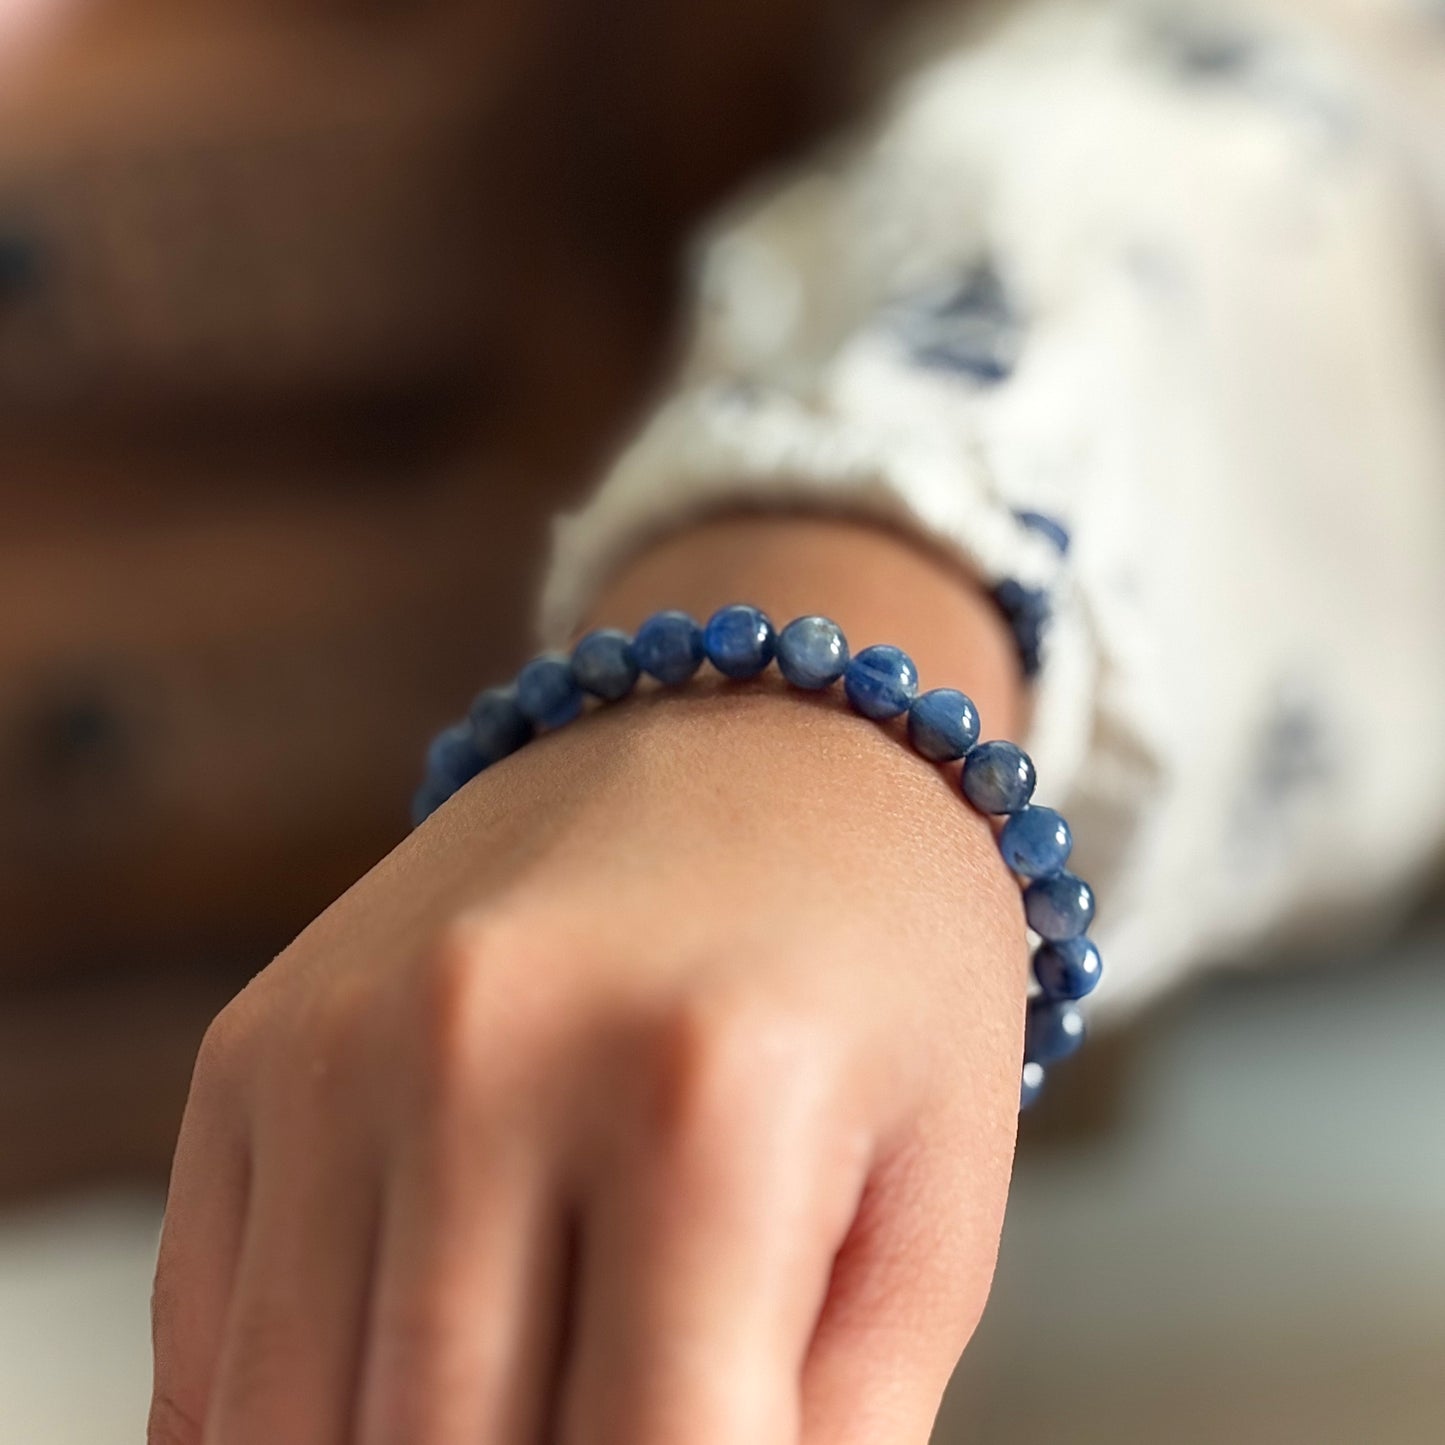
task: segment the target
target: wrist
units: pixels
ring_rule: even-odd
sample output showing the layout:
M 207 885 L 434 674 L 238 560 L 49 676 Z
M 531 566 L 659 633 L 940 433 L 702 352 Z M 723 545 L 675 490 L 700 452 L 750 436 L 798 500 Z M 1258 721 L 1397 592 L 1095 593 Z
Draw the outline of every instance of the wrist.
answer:
M 767 610 L 779 627 L 798 614 L 823 613 L 837 621 L 856 646 L 887 639 L 905 645 L 926 680 L 964 688 L 978 705 L 986 736 L 1020 736 L 1027 723 L 1027 698 L 1012 632 L 980 581 L 955 562 L 896 532 L 851 520 L 822 516 L 751 514 L 712 519 L 662 539 L 637 556 L 608 585 L 590 613 L 587 626 L 617 626 L 629 631 L 661 607 L 678 607 L 704 619 L 719 606 L 745 599 Z
M 662 785 L 664 825 L 640 830 L 663 843 L 666 856 L 641 872 L 657 883 L 689 828 L 702 839 L 709 893 L 729 864 L 753 878 L 759 838 L 772 836 L 795 848 L 811 835 L 823 845 L 762 872 L 769 885 L 730 890 L 751 899 L 787 879 L 789 894 L 846 840 L 867 843 L 862 868 L 837 870 L 844 879 L 871 878 L 929 837 L 939 844 L 956 828 L 932 829 L 928 802 L 901 796 L 921 775 L 910 762 L 902 788 L 881 758 L 839 787 L 817 789 L 821 728 L 796 701 L 762 719 L 762 747 L 746 747 L 740 715 L 775 697 L 772 663 L 793 693 L 819 694 L 838 680 L 852 713 L 908 740 L 937 783 L 951 775 L 973 811 L 962 873 L 978 883 L 1018 876 L 1025 906 L 1008 910 L 1020 943 L 1023 918 L 1044 943 L 1034 961 L 1039 993 L 1030 997 L 1021 1101 L 1026 1108 L 1044 1082 L 1044 1065 L 1071 1055 L 1083 1038 L 1083 1018 L 1074 1004 L 1098 981 L 1098 955 L 1085 935 L 1096 909 L 1092 888 L 1067 868 L 1073 838 L 1065 819 L 1052 808 L 1032 805 L 1035 773 L 1027 754 L 1010 739 L 981 739 L 976 701 L 947 685 L 920 693 L 918 662 L 891 642 L 852 646 L 837 621 L 817 614 L 792 620 L 779 632 L 754 602 L 737 602 L 740 587 L 781 615 L 807 604 L 793 599 L 801 588 L 858 627 L 913 629 L 931 663 L 967 673 L 966 684 L 1012 732 L 1024 707 L 1019 665 L 980 587 L 895 537 L 825 520 L 736 518 L 710 524 L 655 545 L 614 582 L 592 616 L 597 625 L 569 655 L 547 654 L 525 664 L 512 687 L 488 689 L 474 704 L 469 721 L 444 733 L 417 800 L 416 817 L 424 820 L 467 780 L 451 776 L 448 761 L 454 733 L 476 772 L 516 751 L 537 729 L 542 735 L 532 757 L 540 764 L 556 733 L 581 715 L 589 693 L 607 704 L 589 711 L 634 726 L 625 744 L 582 769 L 590 785 L 579 795 L 576 766 L 566 769 L 572 802 L 599 795 L 602 779 L 642 745 L 645 767 L 622 790 L 623 813 L 635 815 L 641 794 Z M 794 804 L 806 798 L 847 812 L 870 782 L 884 784 L 865 829 L 807 828 Z M 714 703 L 733 725 L 721 739 L 696 700 L 690 728 L 672 706 L 671 690 L 691 681 L 706 661 L 714 671 Z M 526 728 L 522 739 L 489 741 L 499 708 Z M 642 715 L 668 726 L 668 747 L 647 746 L 640 737 Z M 995 865 L 981 867 L 973 845 L 989 835 L 997 817 Z M 894 848 L 878 835 L 880 820 L 901 821 L 906 834 Z M 691 763 L 679 742 L 701 722 L 702 749 Z M 761 827 L 754 827 L 739 785 L 754 787 Z M 696 807 L 674 806 L 706 778 Z M 698 814 L 721 804 L 723 816 L 699 827 Z M 630 857 L 628 875 L 636 884 L 638 856 Z M 933 865 L 906 877 L 938 877 Z M 927 849 L 930 866 L 948 846 Z M 849 915 L 852 895 L 845 892 L 840 917 Z M 742 754 L 730 764 L 727 749 L 741 745 Z M 696 886 L 699 869 L 686 869 L 689 886 Z M 705 627 L 690 613 L 713 613 Z M 789 752 L 790 731 L 802 749 Z
M 1016 882 L 1003 862 L 989 820 L 961 801 L 952 771 L 920 760 L 898 730 L 862 721 L 835 695 L 801 693 L 774 676 L 741 683 L 705 675 L 678 689 L 648 689 L 590 713 L 584 723 L 544 736 L 458 797 L 456 837 L 486 840 L 488 894 L 501 914 L 527 920 L 524 931 L 557 931 L 599 947 L 623 941 L 643 972 L 778 973 L 782 956 L 810 961 L 842 991 L 850 973 L 895 972 L 897 956 L 857 944 L 886 924 L 899 951 L 928 940 L 909 966 L 912 987 L 937 1000 L 966 987 L 973 1024 L 994 1037 L 990 1066 L 1005 1076 L 1017 1071 L 1017 1038 L 1025 992 L 1027 947 Z M 657 949 L 633 936 L 640 918 L 656 931 Z

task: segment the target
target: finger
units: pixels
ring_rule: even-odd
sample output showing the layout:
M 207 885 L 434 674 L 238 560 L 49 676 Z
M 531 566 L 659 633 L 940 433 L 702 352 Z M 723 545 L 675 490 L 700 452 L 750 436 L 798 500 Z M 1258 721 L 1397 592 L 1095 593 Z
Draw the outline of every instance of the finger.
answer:
M 919 1135 L 875 1171 L 837 1259 L 803 1373 L 803 1445 L 927 1445 L 947 1382 L 981 1314 L 993 1272 L 1007 1183 L 1007 1156 L 995 1170 L 978 1170 L 945 1140 L 931 1141 Z
M 348 1438 L 374 1241 L 376 1183 L 361 1146 L 318 1114 L 264 1134 L 257 1146 L 251 1204 L 205 1436 L 206 1445 L 342 1445 Z
M 531 1445 L 542 1440 L 548 1396 L 555 1377 L 566 1270 L 566 1226 L 555 1180 L 534 1147 L 513 1139 L 472 1138 L 439 1158 L 431 1149 L 406 1159 L 386 1209 L 364 1372 L 359 1437 L 361 1445 Z
M 612 1176 L 594 1188 L 584 1216 L 576 1347 L 562 1401 L 562 1441 L 575 1445 L 796 1445 L 799 1414 L 798 1374 L 828 1278 L 830 1262 L 852 1216 L 867 1165 L 863 1139 L 832 1127 L 831 1073 L 792 1028 L 725 1011 L 685 1016 L 664 1043 L 660 1086 L 632 1126 L 613 1131 Z
M 249 1184 L 249 1164 L 241 1121 L 213 1107 L 203 1080 L 193 1089 L 178 1139 L 159 1250 L 152 1303 L 154 1380 L 147 1435 L 148 1445 L 201 1445 L 207 1405 L 223 1338 L 225 1320 L 243 1234 Z

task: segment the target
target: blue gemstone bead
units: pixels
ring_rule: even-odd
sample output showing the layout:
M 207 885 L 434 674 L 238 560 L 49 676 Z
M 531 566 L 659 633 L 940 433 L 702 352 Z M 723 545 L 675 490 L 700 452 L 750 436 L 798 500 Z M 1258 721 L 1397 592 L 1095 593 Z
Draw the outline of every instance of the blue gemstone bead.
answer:
M 961 692 L 951 688 L 937 688 L 923 694 L 912 703 L 908 713 L 908 733 L 911 744 L 922 756 L 936 762 L 952 761 L 964 756 L 976 744 L 980 726 L 976 709 L 971 699 Z
M 1026 806 L 1034 790 L 1036 780 L 1034 767 L 1028 755 L 1014 744 L 1006 741 L 990 741 L 976 745 L 967 756 L 961 780 L 962 791 L 969 802 L 982 811 L 991 814 L 1009 814 L 1018 812 Z
M 702 629 L 693 617 L 682 611 L 670 610 L 653 615 L 639 628 L 634 641 L 634 652 L 642 670 L 663 684 L 678 685 L 690 679 L 701 665 L 704 655 Z
M 558 654 L 547 654 L 530 660 L 519 672 L 516 682 L 517 706 L 524 716 L 538 726 L 550 729 L 561 727 L 575 719 L 580 714 L 583 704 L 583 694 L 566 657 Z
M 578 641 L 571 656 L 572 672 L 578 683 L 585 691 L 606 701 L 615 702 L 626 696 L 636 684 L 640 670 L 631 639 L 618 629 L 605 628 L 591 631 Z
M 1070 939 L 1044 943 L 1036 950 L 1033 960 L 1034 975 L 1045 995 L 1055 1000 L 1078 1000 L 1090 994 L 1099 982 L 1102 971 L 1102 962 L 1096 945 L 1084 934 Z
M 1035 1103 L 1042 1091 L 1045 1081 L 1045 1071 L 1040 1063 L 1031 1060 L 1024 1063 L 1022 1071 L 1022 1081 L 1020 1106 L 1021 1110 L 1027 1110 Z
M 807 616 L 793 620 L 782 629 L 777 642 L 777 657 L 780 671 L 790 684 L 808 690 L 822 690 L 842 677 L 849 663 L 849 648 L 841 629 L 831 620 L 817 616 Z
M 523 746 L 533 736 L 533 726 L 518 707 L 515 691 L 511 688 L 495 687 L 483 691 L 472 703 L 468 713 L 477 750 L 485 766 L 490 766 Z
M 917 694 L 918 674 L 912 659 L 898 648 L 885 644 L 867 647 L 850 661 L 844 674 L 844 689 L 849 702 L 861 715 L 874 720 L 887 720 L 907 711 Z
M 426 785 L 445 791 L 448 796 L 473 778 L 483 769 L 484 762 L 476 747 L 472 728 L 468 722 L 460 722 L 447 727 L 432 740 L 426 756 Z
M 1023 877 L 1034 880 L 1050 878 L 1063 871 L 1072 848 L 1072 833 L 1066 821 L 1056 810 L 1040 806 L 1028 806 L 1010 816 L 1001 831 L 997 842 L 1008 867 Z
M 709 661 L 723 675 L 736 680 L 753 678 L 766 669 L 776 652 L 776 635 L 770 619 L 759 609 L 744 605 L 731 605 L 718 610 L 709 620 L 704 631 L 704 647 Z
M 1072 1002 L 1033 998 L 1028 1005 L 1025 1036 L 1025 1059 L 1045 1066 L 1071 1056 L 1084 1042 L 1085 1026 L 1082 1014 Z
M 1052 878 L 1034 882 L 1024 891 L 1023 898 L 1026 918 L 1030 927 L 1046 941 L 1059 942 L 1075 938 L 1085 933 L 1095 916 L 1095 901 L 1093 891 L 1087 883 L 1071 873 L 1063 872 Z

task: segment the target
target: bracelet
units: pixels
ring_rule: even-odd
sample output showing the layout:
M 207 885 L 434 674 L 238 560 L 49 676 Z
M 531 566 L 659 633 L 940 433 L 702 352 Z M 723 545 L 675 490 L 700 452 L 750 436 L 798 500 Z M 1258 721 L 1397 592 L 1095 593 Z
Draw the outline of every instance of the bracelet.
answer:
M 1090 885 L 1065 869 L 1074 841 L 1067 821 L 1052 808 L 1030 804 L 1036 781 L 1033 762 L 1011 741 L 979 741 L 980 723 L 974 704 L 964 693 L 946 687 L 919 693 L 917 669 L 908 654 L 890 645 L 872 645 L 853 655 L 838 624 L 819 616 L 800 617 L 777 632 L 765 613 L 748 605 L 730 605 L 717 611 L 704 627 L 686 612 L 668 610 L 649 618 L 632 637 L 611 627 L 588 632 L 569 655 L 549 652 L 526 663 L 510 686 L 488 688 L 475 699 L 465 719 L 440 733 L 428 749 L 425 778 L 413 801 L 413 824 L 419 824 L 477 774 L 519 749 L 537 733 L 555 730 L 581 716 L 587 697 L 614 703 L 630 694 L 643 674 L 670 688 L 692 679 L 705 661 L 728 679 L 745 680 L 760 676 L 774 661 L 787 683 L 807 691 L 825 690 L 841 679 L 846 700 L 858 714 L 879 722 L 906 715 L 907 738 L 919 756 L 938 764 L 963 760 L 959 781 L 963 797 L 980 813 L 1003 820 L 996 839 L 1006 864 L 1020 878 L 1027 926 L 1037 938 L 1026 1024 L 1020 1107 L 1029 1108 L 1043 1088 L 1046 1068 L 1074 1053 L 1084 1040 L 1084 1020 L 1076 1003 L 1094 990 L 1101 975 L 1101 956 L 1087 933 L 1096 909 Z

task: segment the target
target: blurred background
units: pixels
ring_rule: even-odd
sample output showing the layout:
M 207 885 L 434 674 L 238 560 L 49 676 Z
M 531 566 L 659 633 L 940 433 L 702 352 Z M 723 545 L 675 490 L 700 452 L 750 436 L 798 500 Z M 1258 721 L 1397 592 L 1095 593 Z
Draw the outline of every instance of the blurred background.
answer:
M 743 180 L 848 114 L 869 89 L 873 49 L 900 0 L 572 0 L 0 0 L 0 1181 L 0 1445 L 113 1445 L 141 1439 L 148 1384 L 147 1295 L 166 1171 L 196 1043 L 213 1012 L 318 910 L 401 837 L 422 746 L 484 679 L 522 658 L 548 516 L 584 488 L 648 394 L 667 358 L 680 260 L 691 225 Z M 1088 1055 L 1027 1129 L 998 1292 L 939 1429 L 944 1441 L 1435 1442 L 1445 1439 L 1445 925 L 1437 911 L 1382 958 L 1213 986 Z

